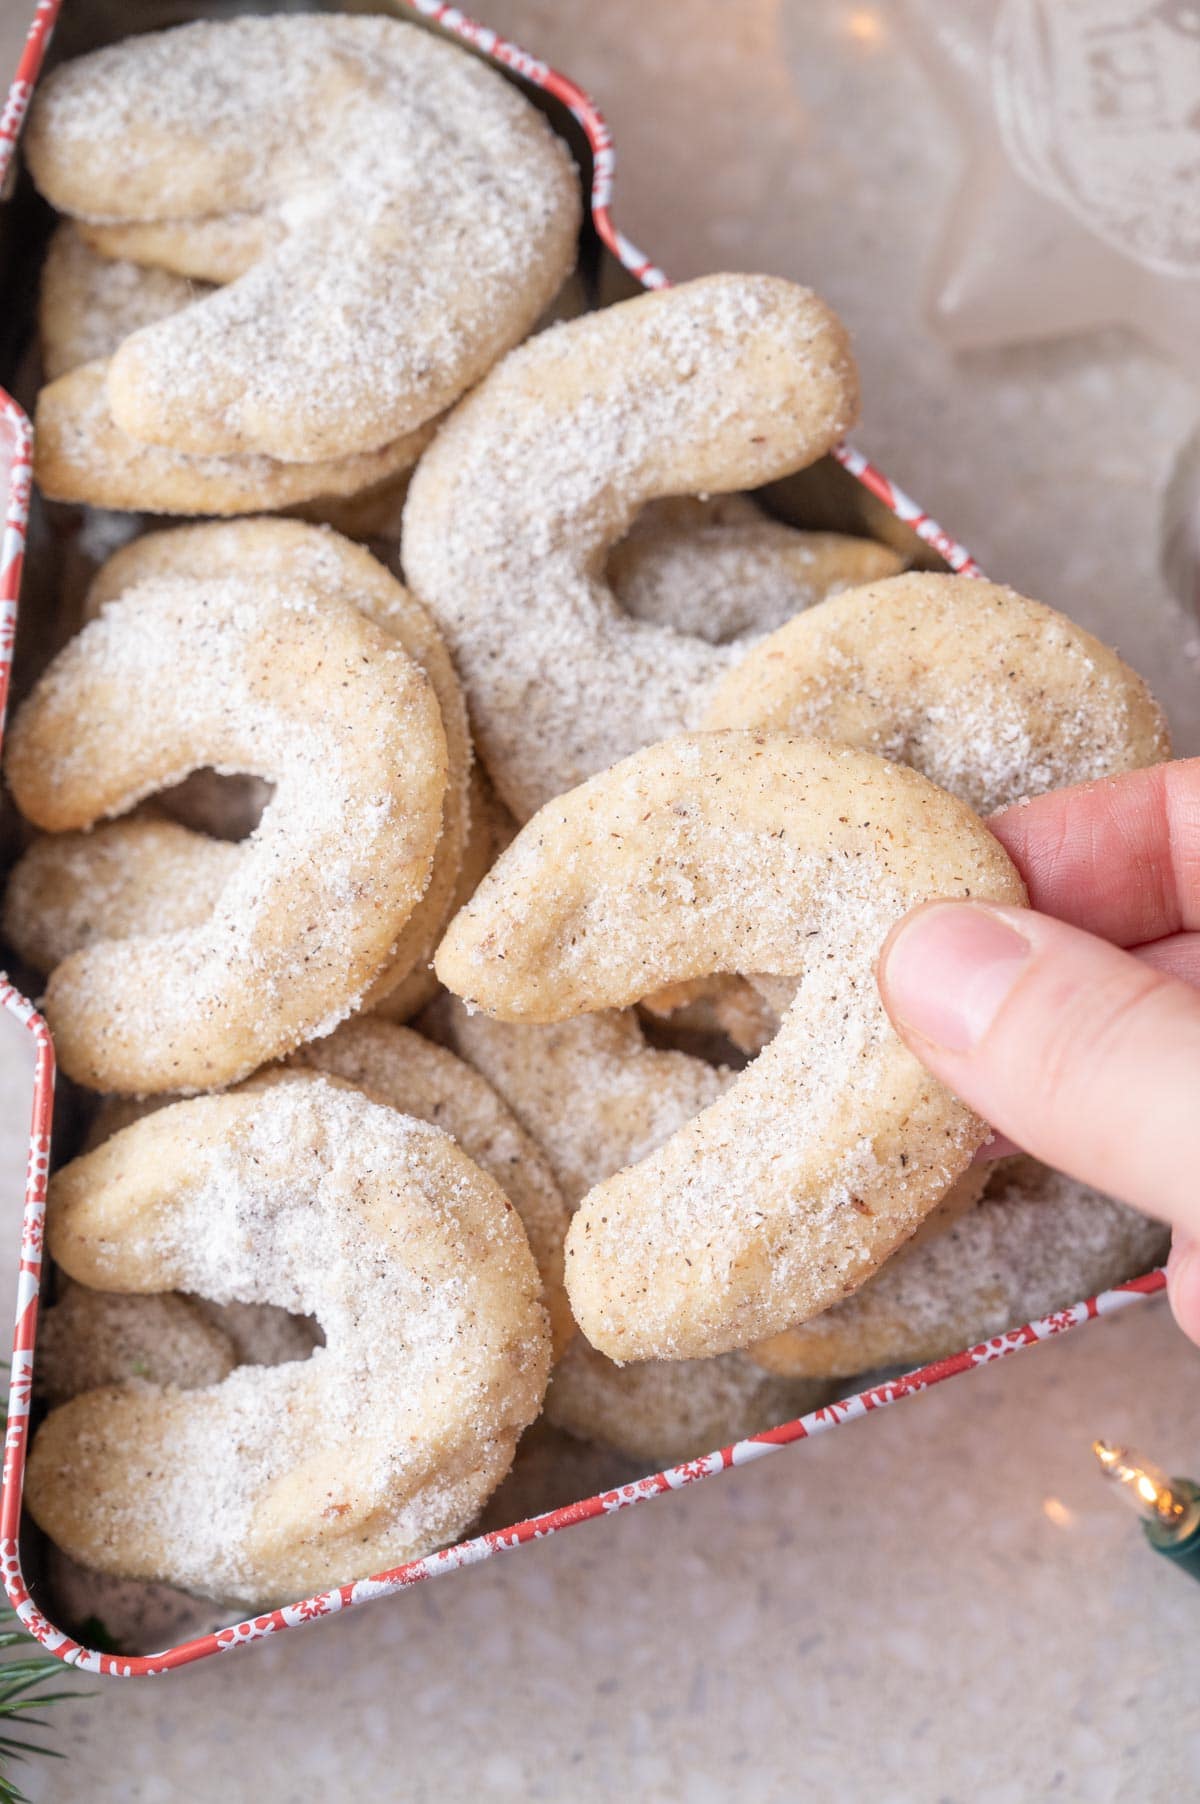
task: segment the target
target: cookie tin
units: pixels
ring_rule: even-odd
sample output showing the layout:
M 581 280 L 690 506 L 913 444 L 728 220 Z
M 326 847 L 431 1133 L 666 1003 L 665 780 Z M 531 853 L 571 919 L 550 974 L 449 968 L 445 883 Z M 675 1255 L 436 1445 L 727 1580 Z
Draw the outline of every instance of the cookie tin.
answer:
M 29 1434 L 55 1074 L 54 1048 L 45 1022 L 17 987 L 0 978 L 0 1004 L 30 1033 L 36 1056 L 0 1516 L 0 1563 L 7 1595 L 24 1626 L 47 1650 L 82 1670 L 114 1677 L 150 1676 L 257 1641 L 476 1563 L 734 1470 L 1119 1309 L 1163 1289 L 1164 1274 L 1157 1270 L 931 1364 L 866 1389 L 761 1434 L 410 1562 L 141 1656 L 91 1649 L 55 1625 L 41 1606 L 40 1537 L 22 1513 L 22 1487 Z M 600 109 L 581 88 L 548 65 L 441 0 L 378 0 L 369 10 L 388 10 L 462 43 L 520 85 L 571 145 L 589 200 L 579 260 L 589 305 L 602 305 L 668 283 L 665 274 L 617 229 L 612 210 L 616 151 Z M 902 548 L 916 565 L 980 575 L 971 555 L 857 449 L 843 443 L 812 469 L 773 487 L 767 497 L 773 512 L 807 526 L 859 531 Z M 5 502 L 0 543 L 0 719 L 11 675 L 21 580 L 30 521 L 32 429 L 23 408 L 0 388 L 0 488 Z M 0 121 L 0 185 L 11 194 L 14 148 L 59 15 L 61 0 L 38 0 Z M 141 28 L 230 10 L 223 4 L 175 5 L 168 2 L 135 13 Z M 122 34 L 112 7 L 89 9 L 96 43 Z M 20 252 L 4 278 L 29 292 L 33 256 L 26 250 L 22 277 Z M 67 0 L 67 21 L 82 19 Z M 93 45 L 71 43 L 72 53 Z

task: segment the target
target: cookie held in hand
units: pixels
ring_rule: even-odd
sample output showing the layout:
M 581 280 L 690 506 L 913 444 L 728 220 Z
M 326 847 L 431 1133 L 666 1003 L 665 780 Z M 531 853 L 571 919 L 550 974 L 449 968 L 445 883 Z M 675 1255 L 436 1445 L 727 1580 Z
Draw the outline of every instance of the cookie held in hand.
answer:
M 576 1318 L 590 1342 L 615 1360 L 698 1357 L 739 1347 L 818 1312 L 858 1287 L 918 1226 L 968 1164 L 987 1131 L 903 1046 L 886 1017 L 874 978 L 875 959 L 892 924 L 913 905 L 937 895 L 1023 904 L 1026 893 L 1006 853 L 966 807 L 912 772 L 869 755 L 787 735 L 746 732 L 685 736 L 647 749 L 546 806 L 522 831 L 451 925 L 435 962 L 446 987 L 500 1019 L 555 1022 L 589 1010 L 624 1006 L 668 984 L 724 970 L 797 979 L 777 1037 L 722 1096 L 645 1160 L 594 1187 L 573 1219 L 567 1242 L 567 1288 Z

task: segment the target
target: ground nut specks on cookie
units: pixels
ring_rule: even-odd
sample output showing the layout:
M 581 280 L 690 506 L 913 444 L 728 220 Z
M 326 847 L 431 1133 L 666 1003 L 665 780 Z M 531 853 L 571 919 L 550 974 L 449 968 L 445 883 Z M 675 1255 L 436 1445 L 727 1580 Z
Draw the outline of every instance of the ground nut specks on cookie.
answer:
M 34 180 L 54 206 L 88 220 L 175 223 L 185 239 L 189 220 L 239 212 L 268 213 L 283 227 L 281 237 L 227 287 L 134 334 L 115 352 L 105 380 L 115 425 L 136 440 L 195 456 L 259 455 L 301 464 L 375 451 L 434 418 L 530 328 L 573 264 L 580 209 L 577 181 L 565 148 L 515 87 L 471 57 L 412 26 L 380 17 L 291 17 L 204 22 L 126 40 L 64 66 L 48 79 L 32 107 L 25 145 Z
M 715 276 L 611 307 L 553 328 L 514 352 L 456 409 L 419 465 L 404 512 L 406 578 L 443 626 L 465 686 L 479 755 L 505 804 L 522 820 L 548 799 L 641 746 L 700 723 L 712 687 L 740 652 L 623 613 L 603 575 L 603 560 L 645 503 L 664 496 L 750 488 L 805 466 L 830 449 L 857 416 L 857 378 L 844 329 L 811 292 L 771 276 Z
M 53 1178 L 48 1204 L 48 1238 L 58 1264 L 82 1282 L 134 1291 L 191 1290 L 218 1300 L 269 1303 L 319 1318 L 326 1340 L 308 1359 L 274 1367 L 240 1367 L 219 1383 L 189 1392 L 140 1383 L 90 1391 L 50 1414 L 37 1435 L 27 1470 L 31 1512 L 67 1553 L 108 1573 L 160 1580 L 254 1608 L 294 1598 L 397 1564 L 458 1536 L 506 1472 L 519 1431 L 538 1413 L 548 1369 L 548 1338 L 535 1268 L 521 1227 L 500 1189 L 443 1134 L 324 1077 L 295 1073 L 260 1090 L 178 1104 L 131 1126 Z
M 442 824 L 427 889 L 398 936 L 387 965 L 373 983 L 362 1006 L 403 1021 L 427 1002 L 437 987 L 430 968 L 432 952 L 450 915 L 468 898 L 492 858 L 492 837 L 486 792 L 477 768 L 467 774 L 471 753 L 464 701 L 445 647 L 425 610 L 369 553 L 334 533 L 291 521 L 256 520 L 178 528 L 142 536 L 107 560 L 84 599 L 85 618 L 96 618 L 108 601 L 150 578 L 256 573 L 272 580 L 309 582 L 352 603 L 394 635 L 430 678 L 447 741 L 448 779 L 442 805 Z M 23 854 L 11 876 L 5 902 L 5 925 L 15 945 L 34 967 L 45 972 L 84 944 L 197 924 L 206 918 L 237 859 L 236 849 L 209 836 L 232 826 L 234 838 L 245 838 L 262 813 L 264 784 L 244 776 L 232 783 L 204 770 L 155 800 L 155 810 L 169 809 L 196 832 L 170 821 L 134 817 L 93 830 L 39 839 Z
M 452 924 L 435 962 L 443 982 L 469 1002 L 501 1018 L 549 1022 L 594 1009 L 623 1006 L 669 983 L 723 970 L 797 977 L 800 983 L 775 1040 L 721 1098 L 647 1159 L 593 1189 L 573 1219 L 567 1242 L 567 1289 L 576 1318 L 591 1343 L 613 1358 L 696 1357 L 732 1349 L 818 1312 L 854 1289 L 911 1234 L 969 1161 L 987 1130 L 903 1048 L 884 1015 L 873 964 L 892 923 L 913 904 L 936 894 L 1023 903 L 1024 889 L 1006 854 L 964 806 L 914 773 L 868 755 L 782 734 L 734 732 L 680 737 L 640 753 L 548 805 L 526 826 Z

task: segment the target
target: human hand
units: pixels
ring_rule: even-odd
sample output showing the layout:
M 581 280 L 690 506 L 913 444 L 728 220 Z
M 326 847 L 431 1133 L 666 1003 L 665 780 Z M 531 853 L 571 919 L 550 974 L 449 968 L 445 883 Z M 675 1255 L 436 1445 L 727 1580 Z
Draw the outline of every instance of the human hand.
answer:
M 1200 758 L 1050 794 L 996 815 L 988 823 L 1022 872 L 1034 912 L 973 902 L 929 902 L 895 926 L 880 955 L 878 977 L 883 1000 L 898 1032 L 918 1058 L 1013 1145 L 1173 1225 L 1167 1289 L 1183 1332 L 1200 1342 Z

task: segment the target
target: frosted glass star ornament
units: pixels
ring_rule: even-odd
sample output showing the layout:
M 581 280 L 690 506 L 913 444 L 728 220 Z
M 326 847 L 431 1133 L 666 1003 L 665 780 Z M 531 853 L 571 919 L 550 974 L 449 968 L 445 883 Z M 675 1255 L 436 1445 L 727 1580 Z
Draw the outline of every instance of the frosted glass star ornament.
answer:
M 977 348 L 1056 336 L 1103 325 L 1127 324 L 1200 378 L 1200 5 L 1187 0 L 892 0 L 910 43 L 929 67 L 940 94 L 959 117 L 969 150 L 965 177 L 951 210 L 930 278 L 930 311 L 935 328 L 956 348 Z

